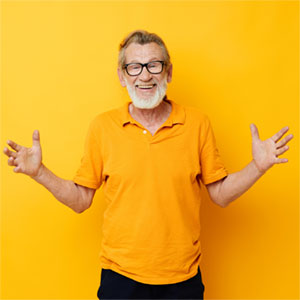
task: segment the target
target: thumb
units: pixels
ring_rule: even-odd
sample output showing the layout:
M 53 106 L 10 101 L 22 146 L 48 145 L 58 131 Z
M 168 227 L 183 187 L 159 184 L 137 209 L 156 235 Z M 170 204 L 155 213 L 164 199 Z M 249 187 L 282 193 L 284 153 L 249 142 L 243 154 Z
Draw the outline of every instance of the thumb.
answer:
M 251 123 L 253 124 L 250 124 L 250 128 L 253 141 L 255 139 L 259 139 L 259 135 L 258 130 L 255 124 Z
M 33 133 L 32 137 L 33 141 L 33 146 L 40 146 L 40 137 L 38 129 L 37 131 L 36 129 Z

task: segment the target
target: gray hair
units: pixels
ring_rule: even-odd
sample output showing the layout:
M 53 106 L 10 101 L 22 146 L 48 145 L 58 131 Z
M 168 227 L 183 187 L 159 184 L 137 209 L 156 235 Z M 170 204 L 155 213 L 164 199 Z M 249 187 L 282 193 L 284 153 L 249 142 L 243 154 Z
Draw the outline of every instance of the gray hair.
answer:
M 160 46 L 163 52 L 164 60 L 167 67 L 171 64 L 170 60 L 170 56 L 166 46 L 162 39 L 157 35 L 154 33 L 150 33 L 144 30 L 136 30 L 127 35 L 121 43 L 119 47 L 118 67 L 123 68 L 125 64 L 125 51 L 130 44 L 135 43 L 142 45 L 154 42 Z

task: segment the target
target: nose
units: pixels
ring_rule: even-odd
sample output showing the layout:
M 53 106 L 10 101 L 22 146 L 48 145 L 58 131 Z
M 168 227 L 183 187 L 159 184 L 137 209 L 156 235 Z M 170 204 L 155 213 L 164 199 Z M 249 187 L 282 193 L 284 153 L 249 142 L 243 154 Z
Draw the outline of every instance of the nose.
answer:
M 139 79 L 143 81 L 148 81 L 152 79 L 152 74 L 148 72 L 147 68 L 144 66 L 140 75 L 139 74 Z

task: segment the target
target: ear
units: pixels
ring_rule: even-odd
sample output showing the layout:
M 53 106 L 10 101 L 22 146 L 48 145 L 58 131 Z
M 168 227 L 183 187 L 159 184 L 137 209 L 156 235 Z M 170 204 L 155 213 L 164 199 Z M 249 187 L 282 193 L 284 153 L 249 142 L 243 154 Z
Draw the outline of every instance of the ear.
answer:
M 117 70 L 119 79 L 122 86 L 122 87 L 126 87 L 126 84 L 124 78 L 125 75 L 123 71 L 119 68 Z
M 170 83 L 172 79 L 172 75 L 173 67 L 171 63 L 169 67 L 168 66 L 167 75 L 167 82 Z

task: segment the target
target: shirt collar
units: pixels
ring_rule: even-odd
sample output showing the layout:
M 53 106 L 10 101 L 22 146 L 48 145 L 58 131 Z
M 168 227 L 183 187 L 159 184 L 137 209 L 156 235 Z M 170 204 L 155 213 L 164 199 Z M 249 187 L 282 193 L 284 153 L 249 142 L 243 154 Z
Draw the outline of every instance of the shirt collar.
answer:
M 170 115 L 164 124 L 164 126 L 172 126 L 175 124 L 184 124 L 185 120 L 185 111 L 183 106 L 179 105 L 165 96 L 164 100 L 162 101 L 166 101 L 169 102 L 172 106 L 172 110 Z M 132 102 L 127 102 L 124 106 L 120 108 L 121 125 L 123 126 L 128 123 L 137 124 L 138 124 L 136 120 L 133 119 L 129 112 L 129 104 Z

